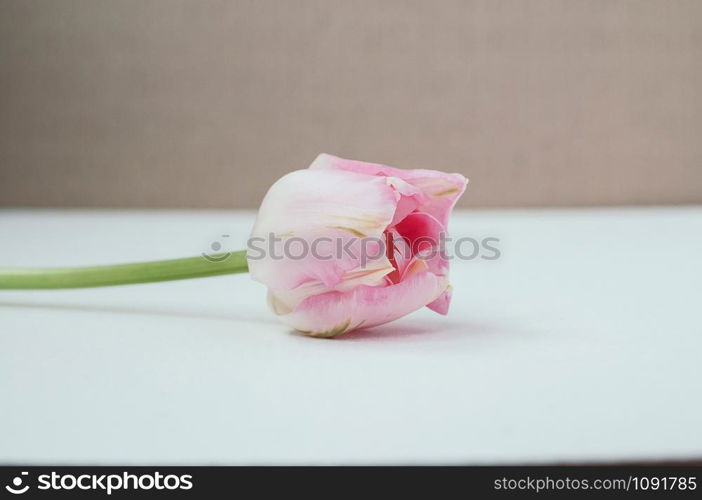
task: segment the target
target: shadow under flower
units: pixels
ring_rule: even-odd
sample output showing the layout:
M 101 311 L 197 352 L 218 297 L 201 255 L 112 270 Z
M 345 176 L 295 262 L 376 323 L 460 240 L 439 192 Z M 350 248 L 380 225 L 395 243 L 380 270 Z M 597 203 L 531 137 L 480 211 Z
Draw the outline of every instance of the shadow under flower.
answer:
M 449 322 L 445 320 L 439 319 L 435 321 L 429 321 L 425 320 L 412 322 L 406 320 L 352 331 L 335 337 L 335 340 L 350 341 L 377 341 L 423 339 L 453 339 L 460 337 L 479 335 L 490 333 L 497 330 L 485 326 L 472 323 Z

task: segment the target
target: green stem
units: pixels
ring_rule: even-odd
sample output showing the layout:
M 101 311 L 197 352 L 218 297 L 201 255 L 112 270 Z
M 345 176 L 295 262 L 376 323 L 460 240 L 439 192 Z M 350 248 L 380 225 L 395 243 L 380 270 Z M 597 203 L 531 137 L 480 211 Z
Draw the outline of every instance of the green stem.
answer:
M 248 272 L 246 250 L 230 253 L 160 261 L 114 265 L 83 267 L 51 268 L 0 268 L 0 289 L 54 289 L 96 287 L 176 280 L 224 275 Z

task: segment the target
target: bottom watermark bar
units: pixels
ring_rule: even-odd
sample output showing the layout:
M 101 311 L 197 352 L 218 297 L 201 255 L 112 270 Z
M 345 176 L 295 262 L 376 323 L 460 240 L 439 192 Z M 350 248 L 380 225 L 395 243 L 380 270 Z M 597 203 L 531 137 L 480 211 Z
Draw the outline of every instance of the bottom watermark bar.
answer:
M 698 498 L 702 490 L 698 483 L 702 476 L 702 461 L 680 465 L 570 466 L 542 466 L 358 467 L 226 467 L 180 466 L 176 467 L 90 466 L 27 466 L 17 465 L 0 467 L 0 497 L 47 498 L 229 498 L 240 495 L 256 497 L 260 495 L 302 495 L 306 497 L 365 496 L 391 495 L 396 498 L 405 494 L 430 498 L 449 493 L 460 496 L 476 494 L 495 498 L 518 497 L 531 493 L 539 496 L 560 495 L 577 492 L 597 497 L 606 494 L 653 497 L 662 493 Z

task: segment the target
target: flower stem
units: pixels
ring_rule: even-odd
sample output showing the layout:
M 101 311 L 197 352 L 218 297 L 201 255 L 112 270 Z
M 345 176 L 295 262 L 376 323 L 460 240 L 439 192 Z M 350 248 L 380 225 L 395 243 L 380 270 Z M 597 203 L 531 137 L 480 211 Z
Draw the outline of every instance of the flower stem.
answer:
M 215 276 L 248 272 L 246 250 L 223 254 L 211 255 L 186 258 L 137 263 L 84 267 L 50 268 L 0 268 L 0 289 L 58 289 L 108 286 L 166 281 Z

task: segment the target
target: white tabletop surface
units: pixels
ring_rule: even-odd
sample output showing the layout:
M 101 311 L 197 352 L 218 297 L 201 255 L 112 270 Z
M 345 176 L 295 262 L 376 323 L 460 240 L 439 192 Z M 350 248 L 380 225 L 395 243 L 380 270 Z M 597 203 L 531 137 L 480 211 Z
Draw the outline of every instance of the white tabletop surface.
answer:
M 702 315 L 702 208 L 677 208 L 463 212 L 452 219 L 452 236 L 499 237 L 500 260 L 453 261 L 454 302 L 447 317 L 425 309 L 388 325 L 327 341 L 294 335 L 267 310 L 264 287 L 242 275 L 155 284 L 65 291 L 0 291 L 0 463 L 196 464 L 443 463 L 485 464 L 680 459 L 702 458 Z M 243 247 L 254 217 L 253 212 L 101 211 L 4 210 L 0 212 L 0 266 L 48 266 L 114 263 L 197 255 L 219 240 L 229 249 Z

